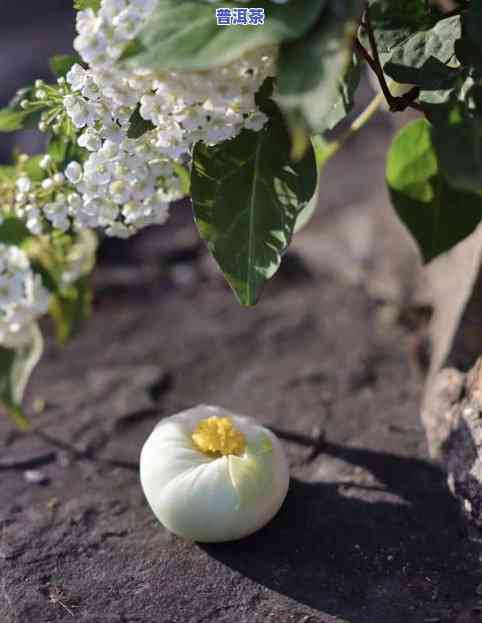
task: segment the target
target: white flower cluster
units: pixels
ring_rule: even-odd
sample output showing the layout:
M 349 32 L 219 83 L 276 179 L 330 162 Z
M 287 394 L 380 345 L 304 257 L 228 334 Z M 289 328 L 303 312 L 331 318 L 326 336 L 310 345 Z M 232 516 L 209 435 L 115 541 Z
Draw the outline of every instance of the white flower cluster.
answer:
M 51 293 L 43 286 L 40 275 L 33 273 L 28 258 L 24 251 L 16 247 L 3 244 L 0 244 L 0 344 L 8 348 L 13 348 L 22 345 L 23 340 L 27 339 L 29 335 L 28 329 L 39 316 L 47 312 Z
M 267 77 L 273 75 L 275 54 L 272 49 L 253 52 L 237 62 L 215 70 L 196 73 L 165 72 L 157 75 L 149 70 L 127 68 L 117 63 L 127 44 L 132 41 L 144 26 L 156 4 L 156 0 L 102 0 L 100 11 L 79 11 L 77 18 L 78 35 L 73 45 L 89 68 L 75 65 L 66 76 L 72 92 L 64 97 L 65 110 L 80 134 L 78 144 L 90 153 L 83 166 L 75 162 L 69 164 L 65 174 L 75 191 L 64 201 L 49 206 L 48 214 L 63 226 L 70 215 L 77 227 L 102 227 L 108 235 L 128 236 L 147 225 L 164 222 L 167 217 L 169 203 L 182 196 L 180 180 L 176 172 L 176 162 L 188 164 L 194 143 L 201 141 L 211 145 L 236 137 L 244 127 L 258 132 L 268 119 L 256 106 L 255 94 Z M 132 115 L 137 111 L 144 121 L 153 124 L 140 138 L 128 138 Z
M 25 222 L 28 229 L 35 235 L 41 235 L 44 231 L 45 221 L 49 222 L 52 226 L 60 230 L 65 231 L 70 227 L 68 199 L 64 192 L 65 177 L 61 172 L 51 170 L 52 175 L 41 182 L 34 182 L 26 172 L 21 173 L 16 182 L 16 191 L 13 206 L 14 214 Z M 41 167 L 47 169 L 52 166 L 52 160 L 49 156 L 45 156 L 40 163 Z

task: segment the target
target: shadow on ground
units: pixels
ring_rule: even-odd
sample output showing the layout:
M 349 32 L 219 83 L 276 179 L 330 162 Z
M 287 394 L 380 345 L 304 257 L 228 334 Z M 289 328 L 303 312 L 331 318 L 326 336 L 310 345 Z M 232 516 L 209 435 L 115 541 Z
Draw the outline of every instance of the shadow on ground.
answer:
M 285 595 L 316 610 L 358 622 L 386 621 L 390 623 L 440 620 L 448 614 L 439 604 L 475 597 L 479 564 L 475 549 L 468 544 L 465 524 L 438 468 L 425 461 L 357 448 L 344 447 L 326 442 L 321 452 L 370 471 L 380 483 L 379 487 L 362 486 L 356 483 L 308 483 L 293 478 L 285 505 L 272 523 L 261 532 L 241 542 L 202 546 L 209 555 L 262 585 Z M 374 491 L 397 496 L 397 501 L 372 502 L 369 497 Z M 310 445 L 310 438 L 280 433 L 282 437 Z

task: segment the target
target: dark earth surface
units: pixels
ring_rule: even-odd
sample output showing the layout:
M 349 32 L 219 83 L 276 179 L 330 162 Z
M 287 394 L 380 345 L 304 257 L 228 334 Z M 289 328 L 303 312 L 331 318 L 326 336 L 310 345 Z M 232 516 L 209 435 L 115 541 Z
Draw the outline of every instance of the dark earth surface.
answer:
M 322 205 L 313 225 L 298 235 L 294 248 L 258 306 L 248 310 L 239 307 L 198 243 L 186 204 L 175 207 L 170 225 L 148 231 L 127 243 L 105 243 L 101 250 L 101 265 L 95 277 L 95 310 L 89 326 L 64 349 L 49 340 L 44 360 L 34 375 L 27 403 L 36 432 L 18 434 L 3 417 L 0 421 L 0 623 L 55 623 L 79 620 L 91 623 L 335 623 L 470 623 L 480 621 L 481 568 L 476 540 L 470 535 L 445 484 L 443 473 L 429 461 L 418 412 L 423 380 L 423 310 L 414 305 L 407 290 L 413 275 L 402 275 L 394 258 L 402 254 L 378 229 L 390 211 L 383 186 L 383 155 L 394 128 L 383 116 L 326 168 Z M 138 454 L 146 437 L 159 419 L 200 402 L 218 404 L 258 418 L 282 437 L 293 473 L 289 494 L 279 515 L 260 533 L 237 543 L 200 546 L 169 535 L 155 520 L 142 496 L 137 473 Z M 34 483 L 28 470 L 35 469 L 40 483 Z

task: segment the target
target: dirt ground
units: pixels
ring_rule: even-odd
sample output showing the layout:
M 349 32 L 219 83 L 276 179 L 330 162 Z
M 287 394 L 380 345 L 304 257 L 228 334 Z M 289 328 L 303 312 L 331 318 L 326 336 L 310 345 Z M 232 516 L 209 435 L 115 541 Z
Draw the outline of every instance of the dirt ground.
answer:
M 471 538 L 438 468 L 429 462 L 418 412 L 425 363 L 423 329 L 426 310 L 415 306 L 409 292 L 414 275 L 404 273 L 405 238 L 394 245 L 381 226 L 390 216 L 383 183 L 383 156 L 392 128 L 382 118 L 330 165 L 324 177 L 322 206 L 314 224 L 299 235 L 277 278 L 266 290 L 262 302 L 250 311 L 239 307 L 199 245 L 186 206 L 178 206 L 171 225 L 147 232 L 130 243 L 106 243 L 101 252 L 102 263 L 95 280 L 95 314 L 83 333 L 63 350 L 50 340 L 45 358 L 29 389 L 29 411 L 39 432 L 21 436 L 0 418 L 0 622 L 5 623 L 58 623 L 78 620 L 90 623 L 466 623 L 480 621 L 480 563 L 476 540 Z M 263 531 L 238 543 L 202 547 L 169 535 L 155 520 L 142 496 L 136 464 L 143 441 L 160 418 L 200 402 L 216 404 L 256 417 L 279 433 L 285 444 L 292 470 L 291 490 L 279 515 Z M 36 470 L 41 483 L 34 483 L 28 469 Z

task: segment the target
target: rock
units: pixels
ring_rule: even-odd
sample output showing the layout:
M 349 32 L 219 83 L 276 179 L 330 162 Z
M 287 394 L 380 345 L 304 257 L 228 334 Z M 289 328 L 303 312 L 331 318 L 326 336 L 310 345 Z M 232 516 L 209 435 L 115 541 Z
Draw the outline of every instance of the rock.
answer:
M 482 527 L 482 360 L 482 326 L 480 320 L 482 316 L 482 274 L 481 265 L 482 231 L 480 227 L 474 234 L 452 251 L 435 261 L 427 270 L 434 298 L 434 314 L 431 326 L 432 356 L 422 409 L 422 420 L 426 429 L 430 454 L 442 463 L 447 470 L 449 486 L 462 503 L 463 508 L 476 525 Z
M 482 527 L 482 358 L 479 358 L 471 371 L 466 374 L 452 368 L 446 368 L 436 375 L 426 396 L 423 417 L 432 454 L 444 463 L 448 472 L 448 483 L 454 494 L 462 501 L 464 510 L 477 526 Z

